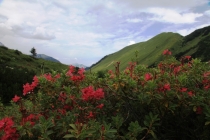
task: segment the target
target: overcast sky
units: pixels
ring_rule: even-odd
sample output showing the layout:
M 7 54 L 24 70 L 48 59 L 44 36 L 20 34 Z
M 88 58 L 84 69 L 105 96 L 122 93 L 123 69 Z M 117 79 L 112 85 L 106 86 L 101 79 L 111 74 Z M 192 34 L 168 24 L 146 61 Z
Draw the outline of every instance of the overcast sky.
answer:
M 145 41 L 162 32 L 177 32 L 184 36 L 190 33 L 196 29 L 210 25 L 210 0 L 0 0 L 0 42 L 9 48 L 19 50 L 26 54 L 30 54 L 31 47 L 35 47 L 38 54 L 45 54 L 53 57 L 66 64 L 81 63 L 89 66 L 108 54 L 118 51 L 124 47 L 134 43 Z

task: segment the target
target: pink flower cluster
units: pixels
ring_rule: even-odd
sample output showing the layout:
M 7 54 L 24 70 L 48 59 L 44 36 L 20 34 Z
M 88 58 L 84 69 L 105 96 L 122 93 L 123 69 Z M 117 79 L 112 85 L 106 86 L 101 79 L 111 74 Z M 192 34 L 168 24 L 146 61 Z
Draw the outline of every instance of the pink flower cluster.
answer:
M 24 85 L 23 86 L 23 94 L 24 96 L 30 92 L 33 91 L 34 88 L 38 85 L 39 81 L 37 77 L 38 76 L 34 76 L 32 84 L 27 83 Z
M 24 118 L 22 118 L 21 126 L 22 125 L 23 125 L 27 122 L 28 122 L 32 125 L 30 126 L 34 126 L 35 125 L 35 121 L 38 120 L 41 115 L 40 114 L 36 115 L 34 114 L 30 114 L 30 115 Z
M 19 101 L 21 97 L 20 97 L 16 95 L 15 95 L 13 99 L 12 97 L 13 102 L 18 102 Z
M 2 137 L 0 137 L 1 140 L 18 140 L 19 135 L 16 133 L 16 128 L 14 127 L 14 123 L 12 119 L 7 117 L 6 117 L 1 120 L 0 121 L 0 132 L 3 131 L 3 133 Z
M 163 55 L 171 55 L 172 54 L 171 51 L 170 51 L 167 49 L 163 51 Z
M 52 76 L 50 73 L 48 74 L 44 74 L 43 76 L 49 81 L 55 82 L 59 77 L 60 79 L 60 74 L 58 74 L 53 77 Z
M 94 90 L 92 86 L 88 86 L 90 87 L 87 87 L 83 89 L 82 90 L 82 98 L 84 101 L 95 100 L 93 99 L 99 100 L 103 98 L 104 98 L 104 93 L 102 88 L 100 88 L 96 90 Z
M 75 71 L 75 67 L 71 65 L 69 68 L 69 71 L 65 74 L 70 77 L 71 80 L 75 82 L 78 81 L 82 81 L 85 77 L 84 73 L 85 69 L 83 68 L 78 69 L 78 71 Z
M 163 84 L 165 85 L 161 85 L 158 90 L 159 92 L 163 92 L 171 90 L 170 89 L 170 84 Z
M 129 67 L 126 68 L 124 72 L 126 72 L 124 73 L 128 75 L 130 72 L 130 77 L 134 77 L 133 76 L 134 69 L 136 65 L 136 62 L 129 62 Z
M 153 80 L 151 79 L 153 78 L 152 75 L 150 73 L 146 73 L 144 77 L 145 81 Z

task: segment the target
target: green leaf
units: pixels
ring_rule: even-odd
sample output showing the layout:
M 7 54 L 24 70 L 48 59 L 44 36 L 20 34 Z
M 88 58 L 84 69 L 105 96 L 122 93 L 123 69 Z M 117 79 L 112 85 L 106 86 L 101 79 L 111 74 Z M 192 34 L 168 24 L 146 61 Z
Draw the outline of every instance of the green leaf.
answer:
M 77 129 L 75 125 L 76 124 L 69 124 L 69 126 L 71 126 L 74 130 L 78 130 Z
M 204 125 L 209 125 L 210 123 L 210 121 L 208 121 L 204 123 L 206 124 Z
M 63 137 L 64 138 L 74 138 L 75 136 L 71 134 L 68 134 Z
M 115 129 L 111 129 L 106 132 L 114 133 L 117 133 L 117 130 Z
M 154 139 L 157 139 L 157 137 L 155 133 L 151 130 L 150 133 Z
M 55 132 L 51 131 L 53 130 L 49 130 L 48 132 L 47 130 L 47 135 L 49 135 Z

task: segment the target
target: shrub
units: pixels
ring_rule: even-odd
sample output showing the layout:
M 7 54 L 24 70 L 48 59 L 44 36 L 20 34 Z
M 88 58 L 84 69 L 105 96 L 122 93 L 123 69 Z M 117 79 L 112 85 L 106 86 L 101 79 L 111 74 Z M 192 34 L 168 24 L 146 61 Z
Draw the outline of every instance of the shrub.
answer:
M 23 53 L 18 50 L 15 50 L 14 53 L 18 55 L 22 54 Z
M 116 66 L 116 72 L 109 71 L 104 78 L 99 78 L 93 74 L 85 74 L 83 68 L 76 71 L 74 67 L 70 65 L 69 70 L 64 70 L 60 73 L 54 72 L 34 77 L 33 82 L 24 84 L 23 96 L 15 96 L 11 102 L 11 107 L 5 108 L 1 115 L 0 124 L 9 123 L 8 127 L 0 125 L 0 135 L 4 137 L 8 136 L 8 139 L 40 139 L 60 139 L 64 138 L 75 139 L 152 139 L 210 139 L 210 111 L 209 104 L 210 96 L 209 92 L 210 84 L 210 71 L 208 65 L 196 59 L 191 60 L 191 56 L 182 57 L 181 61 L 178 61 L 174 58 L 170 56 L 170 52 L 168 50 L 164 52 L 165 60 L 159 63 L 156 68 L 148 68 L 131 62 L 124 72 L 119 71 L 119 62 Z
M 0 46 L 0 49 L 4 49 L 7 50 L 9 49 L 5 46 Z

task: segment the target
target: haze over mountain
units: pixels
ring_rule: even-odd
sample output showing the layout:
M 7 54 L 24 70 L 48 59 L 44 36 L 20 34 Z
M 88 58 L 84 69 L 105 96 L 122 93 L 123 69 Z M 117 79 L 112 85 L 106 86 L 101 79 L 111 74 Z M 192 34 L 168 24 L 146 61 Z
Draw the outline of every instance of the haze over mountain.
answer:
M 25 54 L 30 55 L 30 49 L 35 46 L 37 53 L 47 55 L 55 58 L 62 63 L 67 64 L 79 63 L 89 66 L 96 62 L 104 56 L 120 50 L 124 47 L 139 42 L 144 42 L 163 32 L 171 32 L 178 33 L 184 36 L 197 29 L 210 25 L 210 4 L 209 0 L 104 0 L 33 0 L 0 0 L 0 42 L 12 49 L 19 50 Z
M 82 68 L 86 68 L 88 67 L 82 64 L 76 63 L 72 63 L 74 64 L 70 64 L 76 67 Z

